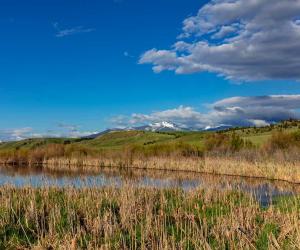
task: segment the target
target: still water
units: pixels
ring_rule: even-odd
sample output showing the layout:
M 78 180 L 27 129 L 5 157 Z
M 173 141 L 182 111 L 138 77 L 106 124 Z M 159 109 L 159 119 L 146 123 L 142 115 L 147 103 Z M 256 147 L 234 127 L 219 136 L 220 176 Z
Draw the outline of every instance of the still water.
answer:
M 262 206 L 268 206 L 274 197 L 296 194 L 300 194 L 300 185 L 295 185 L 283 182 L 252 178 L 247 178 L 220 176 L 182 172 L 155 170 L 123 169 L 115 168 L 103 168 L 92 171 L 85 171 L 81 170 L 75 171 L 56 171 L 50 170 L 40 167 L 29 167 L 23 166 L 19 167 L 13 166 L 0 166 L 0 185 L 13 185 L 19 187 L 30 185 L 34 187 L 51 186 L 57 186 L 61 187 L 70 186 L 78 188 L 83 187 L 96 186 L 100 187 L 107 186 L 115 186 L 120 187 L 125 184 L 141 187 L 174 188 L 181 188 L 185 190 L 189 190 L 197 188 L 208 189 L 231 190 L 241 190 L 254 196 L 259 201 Z

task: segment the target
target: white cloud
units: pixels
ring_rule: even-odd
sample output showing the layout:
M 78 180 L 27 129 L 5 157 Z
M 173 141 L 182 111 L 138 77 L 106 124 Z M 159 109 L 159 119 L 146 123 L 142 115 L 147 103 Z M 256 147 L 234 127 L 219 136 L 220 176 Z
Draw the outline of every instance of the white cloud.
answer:
M 128 123 L 132 126 L 140 124 L 149 123 L 155 123 L 165 121 L 170 121 L 182 127 L 189 127 L 191 126 L 199 128 L 203 127 L 207 122 L 208 122 L 206 116 L 198 112 L 193 108 L 191 107 L 179 106 L 179 107 L 162 111 L 154 112 L 150 114 L 133 114 L 128 121 Z
M 58 124 L 58 129 L 45 131 L 45 132 L 36 131 L 32 128 L 28 127 L 23 128 L 13 129 L 0 130 L 0 141 L 18 141 L 30 138 L 59 138 L 63 137 L 70 138 L 78 138 L 98 133 L 98 131 L 80 131 L 76 125 L 71 125 L 60 123 L 62 124 Z
M 151 49 L 143 54 L 140 59 L 140 63 L 152 63 L 154 72 L 160 72 L 164 70 L 172 70 L 179 74 L 193 73 L 206 71 L 213 72 L 223 75 L 230 79 L 245 80 L 284 79 L 300 80 L 300 24 L 299 20 L 300 6 L 300 0 L 212 0 L 199 10 L 197 15 L 190 17 L 183 21 L 183 31 L 179 37 L 180 41 L 176 43 L 168 50 Z
M 206 113 L 197 111 L 195 108 L 191 107 L 180 106 L 177 108 L 153 112 L 149 114 L 133 114 L 129 117 L 123 116 L 118 116 L 117 119 L 112 120 L 112 124 L 115 120 L 124 127 L 129 126 L 136 126 L 165 121 L 173 123 L 181 127 L 200 129 L 208 127 L 213 127 L 225 124 L 233 126 L 264 126 L 273 123 L 292 118 L 300 119 L 300 114 L 297 109 L 300 109 L 300 95 L 273 95 L 271 96 L 237 97 L 227 98 L 216 102 L 210 105 L 210 110 Z
M 64 29 L 60 29 L 59 25 L 57 22 L 53 24 L 53 26 L 56 31 L 56 32 L 55 36 L 60 38 L 62 37 L 74 35 L 79 34 L 85 33 L 89 33 L 95 31 L 95 29 L 93 28 L 86 28 L 82 26 L 78 26 L 70 28 Z
M 254 126 L 259 127 L 268 126 L 269 124 L 269 123 L 263 120 L 255 120 L 251 119 L 248 121 L 254 125 Z
M 0 140 L 3 141 L 17 140 L 21 140 L 25 138 L 27 137 L 25 136 L 32 136 L 32 132 L 33 132 L 32 128 L 28 127 L 24 127 L 24 128 L 1 130 L 0 131 Z

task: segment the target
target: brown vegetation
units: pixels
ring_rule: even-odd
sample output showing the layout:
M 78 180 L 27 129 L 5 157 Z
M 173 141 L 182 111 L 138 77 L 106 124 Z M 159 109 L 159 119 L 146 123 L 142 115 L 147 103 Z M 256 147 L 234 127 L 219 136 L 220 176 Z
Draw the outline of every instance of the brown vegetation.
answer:
M 127 186 L 120 189 L 112 188 L 96 188 L 76 189 L 44 188 L 40 189 L 4 187 L 0 189 L 0 205 L 1 209 L 0 224 L 0 249 L 7 249 L 297 249 L 300 244 L 300 235 L 299 198 L 293 197 L 278 200 L 269 208 L 262 208 L 251 198 L 239 192 L 208 190 L 198 190 L 187 192 L 171 189 L 165 190 L 134 188 Z

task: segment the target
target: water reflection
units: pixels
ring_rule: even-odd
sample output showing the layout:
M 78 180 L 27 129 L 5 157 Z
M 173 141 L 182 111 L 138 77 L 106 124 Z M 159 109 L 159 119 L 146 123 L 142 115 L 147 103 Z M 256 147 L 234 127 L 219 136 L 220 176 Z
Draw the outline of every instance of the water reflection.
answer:
M 40 167 L 34 167 L 0 166 L 0 185 L 10 184 L 20 187 L 29 185 L 34 187 L 49 186 L 60 186 L 58 187 L 72 186 L 77 188 L 89 186 L 122 186 L 124 183 L 140 187 L 175 188 L 182 188 L 186 190 L 190 190 L 195 188 L 229 190 L 242 190 L 253 195 L 264 206 L 268 205 L 273 198 L 278 196 L 296 194 L 300 193 L 300 185 L 295 185 L 284 182 L 274 181 L 270 181 L 262 179 L 219 176 L 193 173 L 169 171 L 153 170 L 128 169 L 110 168 L 103 168 L 91 171 L 84 171 L 79 169 L 76 171 L 56 171 L 50 170 Z

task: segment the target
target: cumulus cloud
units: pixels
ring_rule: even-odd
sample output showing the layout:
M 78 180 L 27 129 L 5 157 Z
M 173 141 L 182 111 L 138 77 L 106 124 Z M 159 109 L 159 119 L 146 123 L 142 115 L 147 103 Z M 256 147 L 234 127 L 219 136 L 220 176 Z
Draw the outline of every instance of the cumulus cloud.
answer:
M 183 21 L 182 33 L 178 36 L 179 41 L 167 50 L 150 49 L 142 55 L 139 62 L 143 64 L 148 63 L 153 65 L 153 70 L 158 73 L 164 70 L 172 70 L 179 74 L 193 73 L 207 71 L 217 73 L 231 79 L 251 81 L 252 80 L 279 79 L 285 79 L 300 80 L 300 74 L 300 4 L 300 0 L 212 0 L 199 10 L 197 15 L 189 17 Z
M 85 33 L 89 33 L 95 31 L 95 29 L 93 28 L 86 28 L 82 26 L 78 26 L 70 28 L 64 29 L 62 29 L 60 28 L 58 23 L 54 23 L 53 26 L 56 31 L 56 32 L 55 36 L 59 38 L 73 35 Z
M 208 122 L 206 116 L 198 112 L 192 107 L 179 106 L 179 107 L 162 111 L 154 112 L 150 114 L 134 114 L 130 117 L 129 122 L 129 124 L 134 125 L 148 123 L 153 123 L 165 121 L 170 121 L 174 123 L 183 128 L 192 126 L 197 128 L 201 128 L 204 124 Z
M 298 110 L 300 109 L 300 95 L 272 95 L 268 96 L 240 97 L 225 98 L 210 105 L 208 112 L 198 112 L 195 108 L 191 107 L 180 106 L 176 108 L 161 111 L 153 112 L 149 114 L 133 114 L 129 117 L 123 116 L 119 116 L 114 120 L 112 122 L 116 121 L 124 127 L 129 126 L 136 126 L 165 121 L 173 123 L 183 128 L 202 129 L 208 127 L 214 127 L 222 125 L 239 126 L 263 126 L 291 118 L 296 119 L 300 119 L 300 114 Z
M 32 128 L 28 127 L 13 129 L 4 129 L 0 130 L 0 142 L 9 141 L 18 141 L 30 138 L 60 138 L 64 137 L 69 138 L 78 138 L 98 133 L 98 131 L 80 131 L 78 126 L 74 125 L 70 125 L 62 123 L 59 123 L 57 129 L 44 131 L 37 131 Z
M 300 107 L 300 100 L 299 95 L 271 95 L 267 96 L 263 96 L 243 97 L 234 97 L 221 100 L 215 103 L 215 107 L 219 107 L 217 106 L 223 107 L 234 106 L 247 107 L 260 106 L 272 108 L 273 108 L 296 109 Z
M 20 140 L 24 139 L 24 135 L 25 137 L 33 134 L 33 132 L 32 128 L 28 127 L 24 127 L 26 128 L 13 129 L 9 130 L 0 130 L 0 141 Z

